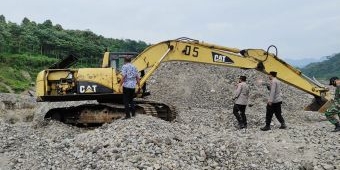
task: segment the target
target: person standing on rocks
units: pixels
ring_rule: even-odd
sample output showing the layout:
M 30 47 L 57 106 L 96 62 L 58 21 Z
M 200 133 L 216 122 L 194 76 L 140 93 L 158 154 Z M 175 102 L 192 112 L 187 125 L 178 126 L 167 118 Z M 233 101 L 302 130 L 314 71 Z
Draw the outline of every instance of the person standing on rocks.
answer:
M 336 87 L 334 99 L 334 101 L 333 105 L 326 110 L 325 115 L 330 122 L 334 125 L 335 125 L 335 129 L 331 132 L 339 132 L 340 130 L 340 126 L 339 119 L 338 121 L 335 117 L 335 115 L 339 115 L 338 116 L 340 120 L 340 79 L 337 77 L 332 77 L 330 80 L 329 86 L 330 85 L 334 85 L 332 86 Z
M 121 81 L 120 82 L 120 86 L 123 86 L 123 100 L 125 108 L 126 117 L 123 119 L 126 119 L 131 118 L 131 114 L 133 116 L 135 116 L 135 104 L 133 100 L 135 93 L 136 84 L 137 84 L 139 89 L 140 87 L 140 76 L 139 76 L 137 68 L 133 65 L 131 63 L 131 58 L 129 57 L 125 57 L 124 61 L 125 61 L 124 65 L 122 67 L 121 72 L 122 76 L 123 76 Z
M 245 112 L 248 101 L 249 95 L 249 88 L 247 84 L 246 83 L 246 76 L 240 76 L 239 81 L 239 82 L 233 96 L 234 104 L 233 109 L 233 113 L 235 116 L 238 122 L 240 129 L 246 128 L 247 126 L 247 121 Z
M 280 129 L 286 129 L 287 127 L 284 119 L 282 116 L 281 103 L 282 105 L 282 97 L 279 80 L 277 80 L 276 75 L 277 77 L 277 72 L 271 71 L 269 75 L 270 83 L 270 85 L 266 87 L 268 87 L 270 91 L 270 96 L 269 94 L 268 102 L 266 108 L 266 125 L 260 129 L 263 131 L 267 131 L 271 129 L 270 126 L 272 119 L 274 113 L 276 117 L 281 124 Z

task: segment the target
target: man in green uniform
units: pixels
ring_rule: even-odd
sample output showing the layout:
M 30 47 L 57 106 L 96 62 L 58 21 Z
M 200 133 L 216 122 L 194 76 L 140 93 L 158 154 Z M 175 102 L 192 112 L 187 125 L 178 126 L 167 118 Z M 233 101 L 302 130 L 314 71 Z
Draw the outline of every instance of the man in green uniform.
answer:
M 335 125 L 335 129 L 331 132 L 340 132 L 340 125 L 339 120 L 334 117 L 337 115 L 338 115 L 340 120 L 340 79 L 337 77 L 332 77 L 330 80 L 330 85 L 334 85 L 332 86 L 336 87 L 334 101 L 333 105 L 329 108 L 327 110 L 325 113 L 325 115 L 330 122 Z

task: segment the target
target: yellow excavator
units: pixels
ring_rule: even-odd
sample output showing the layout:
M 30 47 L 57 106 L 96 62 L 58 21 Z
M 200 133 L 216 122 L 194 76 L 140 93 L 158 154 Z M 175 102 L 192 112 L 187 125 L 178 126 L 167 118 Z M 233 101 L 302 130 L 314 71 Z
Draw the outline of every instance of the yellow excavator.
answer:
M 97 100 L 99 104 L 86 104 L 75 107 L 59 108 L 55 108 L 46 113 L 45 118 L 49 118 L 72 124 L 87 124 L 111 122 L 124 116 L 124 107 L 122 104 L 122 90 L 119 84 L 122 78 L 120 71 L 123 62 L 123 58 L 127 56 L 134 58 L 131 63 L 136 66 L 141 75 L 141 86 L 145 85 L 150 76 L 152 75 L 162 62 L 175 61 L 193 62 L 247 69 L 255 69 L 266 74 L 273 70 L 278 73 L 277 78 L 286 83 L 314 96 L 314 101 L 304 110 L 324 112 L 330 104 L 330 98 L 329 89 L 314 79 L 309 78 L 296 69 L 277 57 L 277 49 L 274 45 L 269 46 L 267 50 L 259 49 L 242 49 L 232 48 L 211 44 L 188 38 L 179 38 L 172 40 L 165 41 L 152 45 L 139 54 L 133 53 L 115 53 L 105 52 L 104 55 L 101 68 L 88 68 L 72 69 L 68 68 L 69 64 L 76 62 L 75 57 L 71 56 L 67 59 L 39 73 L 36 80 L 36 93 L 38 102 L 70 101 L 89 100 Z M 176 110 L 173 106 L 163 103 L 138 99 L 149 94 L 144 87 L 140 92 L 136 88 L 137 97 L 137 113 L 152 115 L 170 121 L 176 119 Z M 268 52 L 272 49 L 275 49 L 275 54 Z

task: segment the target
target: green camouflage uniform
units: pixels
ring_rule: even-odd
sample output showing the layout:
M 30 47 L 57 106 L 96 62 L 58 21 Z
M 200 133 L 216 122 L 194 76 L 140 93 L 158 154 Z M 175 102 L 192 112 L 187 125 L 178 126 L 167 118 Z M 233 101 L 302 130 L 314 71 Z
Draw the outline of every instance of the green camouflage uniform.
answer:
M 325 115 L 329 121 L 333 124 L 339 123 L 339 122 L 335 117 L 336 113 L 340 119 L 340 87 L 339 84 L 336 88 L 335 93 L 334 102 L 331 106 L 330 109 L 329 107 L 325 113 Z

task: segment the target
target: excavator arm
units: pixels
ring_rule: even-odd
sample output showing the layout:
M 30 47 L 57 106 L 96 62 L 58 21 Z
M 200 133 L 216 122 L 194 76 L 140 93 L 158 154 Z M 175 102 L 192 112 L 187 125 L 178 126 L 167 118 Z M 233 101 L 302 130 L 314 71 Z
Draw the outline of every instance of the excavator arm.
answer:
M 270 46 L 267 51 L 260 49 L 246 49 L 240 50 L 236 48 L 230 48 L 212 44 L 201 42 L 187 38 L 181 38 L 173 40 L 165 41 L 151 46 L 138 55 L 132 62 L 136 66 L 139 71 L 148 70 L 141 80 L 141 85 L 143 85 L 158 67 L 160 63 L 170 61 L 180 61 L 201 63 L 246 69 L 255 69 L 266 74 L 267 74 L 271 71 L 277 71 L 277 78 L 286 83 L 314 96 L 315 98 L 312 104 L 306 107 L 305 110 L 324 112 L 329 103 L 330 97 L 329 90 L 321 85 L 321 84 L 311 79 L 304 75 L 298 70 L 277 57 L 277 54 L 268 53 L 271 48 L 277 48 L 274 46 Z

